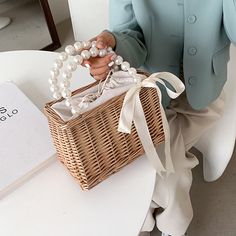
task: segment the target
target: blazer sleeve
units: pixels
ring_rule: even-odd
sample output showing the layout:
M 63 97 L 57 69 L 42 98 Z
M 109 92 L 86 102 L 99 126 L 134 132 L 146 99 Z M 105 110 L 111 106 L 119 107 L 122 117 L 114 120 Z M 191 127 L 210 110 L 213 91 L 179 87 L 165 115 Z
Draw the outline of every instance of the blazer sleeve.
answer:
M 227 34 L 229 38 L 234 45 L 236 45 L 236 0 L 223 0 L 223 14 L 224 26 Z
M 147 51 L 145 46 L 144 37 L 141 29 L 137 22 L 133 9 L 132 0 L 110 0 L 109 11 L 109 16 L 110 30 L 114 35 L 116 39 L 116 46 L 115 50 L 118 55 L 120 55 L 134 67 L 138 68 L 146 61 Z

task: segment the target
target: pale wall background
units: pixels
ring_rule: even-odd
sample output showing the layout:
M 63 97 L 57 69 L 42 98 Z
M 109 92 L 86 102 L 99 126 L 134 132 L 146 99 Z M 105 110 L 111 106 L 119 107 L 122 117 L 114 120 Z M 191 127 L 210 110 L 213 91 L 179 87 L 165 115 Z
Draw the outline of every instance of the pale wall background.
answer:
M 70 17 L 69 7 L 68 5 L 68 1 L 66 0 L 48 0 L 51 10 L 55 23 L 56 24 L 60 23 L 61 22 Z M 93 3 L 96 0 L 92 0 Z M 83 0 L 85 1 L 87 0 Z
M 86 40 L 91 38 L 95 36 L 103 30 L 108 28 L 108 4 L 109 0 L 92 0 L 88 1 L 82 0 L 68 0 L 71 13 L 71 18 L 73 27 L 74 35 L 76 40 Z

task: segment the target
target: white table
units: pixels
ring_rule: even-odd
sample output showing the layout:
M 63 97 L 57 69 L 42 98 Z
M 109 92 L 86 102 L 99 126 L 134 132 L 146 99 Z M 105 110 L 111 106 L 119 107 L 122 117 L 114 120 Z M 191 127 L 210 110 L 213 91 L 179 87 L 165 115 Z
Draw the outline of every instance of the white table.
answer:
M 88 192 L 83 192 L 61 163 L 56 160 L 48 166 L 32 176 L 32 178 L 0 201 L 0 235 L 5 236 L 49 236 L 53 235 L 64 236 L 137 236 L 144 220 L 151 200 L 155 179 L 155 172 L 148 162 L 145 158 L 140 158 Z M 37 51 L 15 51 L 11 52 L 0 53 L 0 70 L 1 72 L 0 83 L 9 80 L 14 81 L 37 106 L 42 110 L 45 103 L 52 99 L 48 89 L 48 74 L 54 60 L 58 54 L 56 53 Z M 93 81 L 89 76 L 87 71 L 81 68 L 75 75 L 72 88 L 76 88 Z

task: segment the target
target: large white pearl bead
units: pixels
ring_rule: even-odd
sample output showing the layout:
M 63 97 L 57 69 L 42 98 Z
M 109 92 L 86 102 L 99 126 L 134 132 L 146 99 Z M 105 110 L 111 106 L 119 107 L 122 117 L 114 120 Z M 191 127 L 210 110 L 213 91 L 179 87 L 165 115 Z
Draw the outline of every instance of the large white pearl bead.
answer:
M 136 74 L 137 74 L 137 70 L 134 68 L 132 67 L 128 69 L 128 73 L 132 76 Z
M 53 68 L 50 72 L 51 77 L 57 77 L 59 74 L 59 70 L 57 68 Z
M 123 62 L 123 58 L 121 56 L 117 56 L 115 59 L 115 61 L 114 61 L 116 65 L 121 65 Z
M 76 54 L 76 49 L 73 47 L 75 46 L 69 45 L 65 48 L 65 52 L 69 55 L 72 56 Z
M 63 61 L 67 60 L 68 56 L 65 52 L 62 52 L 61 54 L 60 52 L 59 59 Z
M 55 85 L 51 85 L 53 86 L 50 86 L 50 91 L 54 93 L 54 92 L 58 92 L 59 91 L 59 87 Z
M 79 41 L 75 43 L 74 46 L 77 52 L 81 52 L 79 51 L 83 49 L 83 45 L 82 42 Z
M 63 89 L 61 93 L 62 97 L 65 98 L 71 97 L 71 91 L 67 89 Z
M 96 47 L 92 47 L 90 50 L 91 56 L 94 57 L 98 56 L 99 52 L 99 51 Z
M 100 50 L 99 51 L 99 57 L 105 57 L 107 54 L 107 50 L 106 49 L 102 49 Z
M 52 85 L 56 85 L 57 83 L 57 79 L 53 77 L 52 77 L 48 79 L 49 84 Z
M 90 58 L 91 54 L 88 50 L 83 50 L 81 53 L 81 55 L 84 60 L 88 60 Z
M 61 88 L 69 88 L 70 84 L 70 81 L 68 80 L 63 80 L 60 84 Z
M 83 57 L 80 55 L 76 55 L 74 58 L 74 62 L 78 64 L 76 65 L 81 65 L 83 61 Z
M 65 79 L 71 79 L 72 75 L 73 74 L 69 71 L 65 70 L 64 72 L 63 70 L 62 77 Z
M 54 68 L 58 69 L 62 68 L 63 64 L 62 60 L 58 59 L 54 62 Z
M 69 64 L 68 62 L 67 69 L 68 71 L 72 72 L 76 70 L 77 68 L 77 64 L 74 62 L 70 62 Z
M 60 99 L 61 97 L 61 95 L 59 91 L 53 93 L 53 97 L 56 99 Z
M 129 63 L 125 61 L 125 63 L 124 61 L 121 65 L 121 69 L 124 71 L 126 71 L 130 68 L 130 64 Z
M 91 42 L 89 41 L 85 42 L 82 42 L 84 50 L 85 49 L 89 49 L 91 46 Z
M 91 46 L 92 47 L 96 47 L 97 43 L 97 41 L 92 41 Z

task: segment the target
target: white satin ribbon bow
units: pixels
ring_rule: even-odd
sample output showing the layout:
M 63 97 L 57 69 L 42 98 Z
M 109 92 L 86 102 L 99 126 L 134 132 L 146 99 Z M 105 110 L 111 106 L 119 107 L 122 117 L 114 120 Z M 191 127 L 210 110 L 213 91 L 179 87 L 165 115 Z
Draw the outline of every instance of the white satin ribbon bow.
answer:
M 156 82 L 158 82 L 163 85 L 167 92 L 170 98 L 174 99 L 178 97 L 185 89 L 184 85 L 179 78 L 171 73 L 167 72 L 162 72 L 158 73 L 154 73 L 149 77 L 141 81 L 140 77 L 137 75 L 135 79 L 138 81 L 130 88 L 126 94 L 121 111 L 120 116 L 118 128 L 119 132 L 127 133 L 131 133 L 132 120 L 133 121 L 147 157 L 159 175 L 163 178 L 162 172 L 166 172 L 168 177 L 169 174 L 174 172 L 174 167 L 172 161 L 170 150 L 170 135 L 168 122 L 163 108 L 161 103 L 162 99 L 162 95 L 160 90 Z M 141 103 L 139 96 L 140 91 L 142 87 L 156 88 L 158 94 L 165 137 L 165 168 L 163 165 L 157 153 L 149 132 L 143 109 Z M 175 92 L 166 87 L 164 80 L 170 83 L 175 90 Z

